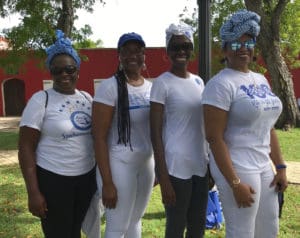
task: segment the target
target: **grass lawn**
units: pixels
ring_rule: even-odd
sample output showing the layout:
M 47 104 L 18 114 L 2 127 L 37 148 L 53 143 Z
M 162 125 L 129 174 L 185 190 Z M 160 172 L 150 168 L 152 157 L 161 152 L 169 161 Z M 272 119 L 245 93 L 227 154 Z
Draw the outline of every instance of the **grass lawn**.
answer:
M 300 162 L 300 128 L 296 128 L 294 129 L 289 131 L 285 131 L 279 130 L 276 131 L 279 139 L 281 149 L 285 160 L 288 161 L 295 161 Z
M 39 219 L 32 216 L 27 209 L 27 195 L 25 189 L 24 182 L 21 174 L 18 165 L 12 166 L 0 166 L 0 238 L 39 238 L 43 237 L 41 231 Z M 280 220 L 280 231 L 279 238 L 293 238 L 300 237 L 300 185 L 290 185 L 285 194 L 285 200 L 282 217 Z M 143 220 L 143 238 L 162 238 L 164 233 L 165 221 L 164 210 L 161 201 L 159 186 L 156 186 L 153 191 L 150 202 Z M 284 157 L 288 161 L 296 161 L 300 162 L 300 129 L 298 128 L 287 132 L 277 131 Z M 17 138 L 18 134 L 14 132 L 0 132 L 0 150 L 9 150 L 17 148 Z M 224 233 L 225 227 L 220 230 L 206 230 L 206 238 L 220 238 L 224 237 Z M 105 222 L 103 218 L 101 227 L 102 233 L 105 226 Z
M 17 149 L 18 132 L 0 132 L 0 150 L 13 150 Z
M 286 161 L 296 161 L 300 162 L 300 153 L 298 153 L 300 149 L 300 128 L 296 128 L 289 131 L 287 131 L 277 130 L 277 133 L 279 140 L 282 152 Z M 17 144 L 18 132 L 0 132 L 0 150 L 13 150 L 17 149 Z
M 27 197 L 23 181 L 18 165 L 12 166 L 4 166 L 0 167 L 0 234 L 0 238 L 41 238 L 42 236 L 39 220 L 30 214 L 27 209 Z M 282 217 L 280 221 L 280 238 L 293 238 L 300 237 L 300 185 L 290 185 L 285 194 L 285 202 Z M 164 233 L 165 222 L 163 206 L 162 207 L 159 186 L 155 186 L 152 196 L 145 215 L 143 219 L 143 238 L 162 238 Z M 220 230 L 206 230 L 206 238 L 220 238 L 224 237 L 224 228 Z M 102 220 L 102 232 L 105 225 L 104 220 Z

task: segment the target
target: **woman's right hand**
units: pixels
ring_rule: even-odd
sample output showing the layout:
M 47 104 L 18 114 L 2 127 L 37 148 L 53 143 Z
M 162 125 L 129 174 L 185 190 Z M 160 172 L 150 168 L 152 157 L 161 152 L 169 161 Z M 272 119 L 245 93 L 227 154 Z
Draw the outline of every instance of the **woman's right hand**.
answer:
M 28 195 L 28 202 L 29 212 L 31 212 L 33 216 L 35 216 L 41 218 L 46 218 L 46 213 L 48 210 L 46 201 L 44 197 L 40 192 L 36 192 L 36 193 Z
M 249 185 L 244 183 L 241 183 L 236 186 L 232 188 L 235 199 L 237 204 L 239 208 L 244 207 L 242 208 L 250 207 L 253 205 L 251 204 L 255 202 L 253 196 L 255 193 L 254 189 Z
M 102 192 L 102 202 L 105 207 L 110 209 L 114 209 L 116 206 L 118 198 L 117 191 L 117 190 L 114 184 L 113 183 L 109 183 L 111 184 L 105 185 L 103 183 Z
M 176 204 L 176 195 L 171 182 L 170 179 L 163 179 L 165 180 L 160 180 L 160 184 L 162 199 L 163 204 L 166 206 L 171 206 Z

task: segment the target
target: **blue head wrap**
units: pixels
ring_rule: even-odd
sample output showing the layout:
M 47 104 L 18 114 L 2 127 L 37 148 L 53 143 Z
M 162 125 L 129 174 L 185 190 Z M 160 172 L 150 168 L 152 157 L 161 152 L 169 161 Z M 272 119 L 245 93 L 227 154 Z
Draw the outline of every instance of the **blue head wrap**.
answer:
M 231 17 L 224 23 L 220 29 L 220 35 L 222 42 L 222 48 L 224 47 L 226 42 L 230 42 L 236 40 L 242 36 L 244 34 L 248 34 L 256 38 L 260 32 L 260 28 L 259 24 L 260 20 L 260 16 L 254 12 L 246 10 L 247 9 L 243 9 L 238 11 L 231 15 Z
M 190 40 L 193 45 L 194 45 L 193 35 L 193 31 L 192 27 L 188 25 L 183 22 L 177 25 L 173 24 L 171 24 L 166 30 L 166 47 L 168 47 L 170 41 L 173 35 L 183 35 Z
M 78 68 L 79 68 L 81 60 L 76 51 L 72 46 L 72 43 L 70 39 L 64 37 L 64 33 L 60 30 L 56 30 L 56 37 L 57 39 L 55 43 L 47 48 L 45 50 L 47 55 L 46 64 L 47 68 L 49 68 L 52 60 L 56 55 L 61 54 L 66 54 L 70 56 L 75 60 L 77 67 Z

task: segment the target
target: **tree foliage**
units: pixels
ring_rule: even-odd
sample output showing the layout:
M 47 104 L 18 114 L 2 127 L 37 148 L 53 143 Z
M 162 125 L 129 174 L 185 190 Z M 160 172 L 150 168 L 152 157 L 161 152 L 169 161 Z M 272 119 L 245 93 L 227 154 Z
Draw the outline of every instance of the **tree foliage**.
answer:
M 79 18 L 76 13 L 79 9 L 83 9 L 89 12 L 93 12 L 93 5 L 97 1 L 105 4 L 103 0 L 51 0 L 47 1 L 43 0 L 0 0 L 0 16 L 5 17 L 14 14 L 18 14 L 20 17 L 20 23 L 15 27 L 4 29 L 2 33 L 7 40 L 8 38 L 11 49 L 10 51 L 5 53 L 6 57 L 0 59 L 0 66 L 6 70 L 17 72 L 27 59 L 28 50 L 35 50 L 36 54 L 35 56 L 39 57 L 44 54 L 43 49 L 53 43 L 55 39 L 55 29 L 60 29 L 64 32 L 66 36 L 71 37 L 76 42 L 76 46 L 85 48 L 98 46 L 96 47 L 103 45 L 101 40 L 94 42 L 87 38 L 92 34 L 91 26 L 87 25 L 80 29 L 76 29 L 74 26 L 74 22 Z
M 300 63 L 298 59 L 300 51 L 300 0 L 293 0 L 288 2 L 280 18 L 280 46 L 283 56 L 288 64 L 291 68 L 299 67 Z M 211 28 L 212 48 L 216 49 L 220 44 L 219 30 L 228 15 L 240 9 L 246 8 L 245 4 L 243 0 L 210 0 L 211 4 Z M 180 16 L 183 21 L 190 25 L 195 29 L 195 33 L 196 47 L 198 47 L 198 13 L 198 9 L 189 9 L 185 8 Z M 214 73 L 218 72 L 221 66 L 218 59 L 212 58 L 212 72 Z M 259 67 L 259 71 L 263 72 L 266 70 L 262 67 Z M 262 1 L 265 2 L 269 2 L 274 4 L 278 1 Z M 260 54 L 260 48 L 257 49 L 257 54 Z
M 300 41 L 299 37 L 300 29 L 300 0 L 232 0 L 210 0 L 211 4 L 211 21 L 212 55 L 212 69 L 213 75 L 225 66 L 218 63 L 222 53 L 216 49 L 220 49 L 220 45 L 219 30 L 228 15 L 239 9 L 245 8 L 258 13 L 261 17 L 261 32 L 258 38 L 258 43 L 256 52 L 261 56 L 266 64 L 266 68 L 270 77 L 273 89 L 280 98 L 283 103 L 283 112 L 277 123 L 277 127 L 282 128 L 288 124 L 290 126 L 295 126 L 300 123 L 300 116 L 295 97 L 292 78 L 288 68 L 299 66 Z M 186 13 L 180 16 L 187 23 L 192 23 L 191 25 L 196 28 L 197 19 L 198 15 L 194 12 L 191 17 L 187 17 L 187 13 L 188 9 L 185 9 Z M 257 70 L 262 71 L 262 68 L 257 64 L 252 64 Z

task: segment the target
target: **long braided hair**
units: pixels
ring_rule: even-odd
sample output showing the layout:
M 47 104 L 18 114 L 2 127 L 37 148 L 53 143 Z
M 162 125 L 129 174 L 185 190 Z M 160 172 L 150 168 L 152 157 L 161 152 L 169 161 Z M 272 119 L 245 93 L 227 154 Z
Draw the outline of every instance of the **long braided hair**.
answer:
M 119 136 L 118 140 L 118 144 L 123 143 L 126 147 L 128 143 L 132 151 L 131 140 L 131 125 L 130 120 L 129 105 L 128 92 L 126 80 L 127 78 L 125 73 L 120 64 L 114 76 L 115 76 L 117 81 L 118 93 L 117 116 L 118 136 Z

